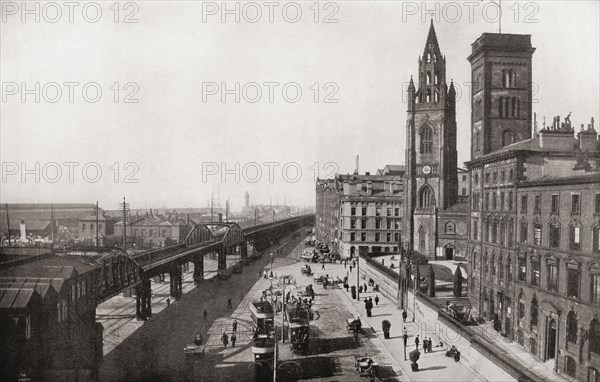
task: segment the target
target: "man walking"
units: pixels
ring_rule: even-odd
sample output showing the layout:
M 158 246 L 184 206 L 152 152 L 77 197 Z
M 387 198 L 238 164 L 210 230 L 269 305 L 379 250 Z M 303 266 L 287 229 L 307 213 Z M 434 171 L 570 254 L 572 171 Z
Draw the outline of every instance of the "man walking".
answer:
M 235 333 L 232 333 L 231 338 L 232 348 L 234 348 L 235 347 L 236 337 Z
M 222 342 L 225 348 L 227 347 L 228 341 L 228 337 L 226 333 L 224 331 L 222 337 Z
M 232 324 L 232 329 L 234 333 L 237 331 L 237 320 L 234 319 L 234 320 Z
M 377 294 L 374 300 L 377 307 L 379 301 L 379 297 L 378 298 Z
M 418 334 L 415 339 L 416 350 L 417 348 L 418 350 L 420 342 Z
M 228 309 L 232 309 L 232 300 L 230 297 L 228 300 Z
M 402 314 L 403 322 L 406 322 L 407 317 L 407 313 L 405 309 L 403 309 Z
M 403 336 L 404 346 L 405 352 L 404 350 L 405 359 L 406 361 L 406 351 L 408 336 L 407 331 L 405 326 L 403 330 Z
M 203 315 L 203 319 L 206 320 L 207 318 L 208 313 L 206 312 L 208 311 L 204 310 Z

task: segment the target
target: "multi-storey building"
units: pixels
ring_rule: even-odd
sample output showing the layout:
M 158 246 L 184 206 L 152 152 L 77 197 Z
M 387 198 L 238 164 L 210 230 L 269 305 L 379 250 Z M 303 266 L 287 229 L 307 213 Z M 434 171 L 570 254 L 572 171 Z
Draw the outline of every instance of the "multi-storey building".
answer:
M 334 179 L 317 182 L 317 238 L 332 246 L 334 251 L 344 257 L 352 257 L 358 255 L 359 250 L 368 253 L 398 253 L 402 228 L 403 206 L 403 177 L 396 175 L 366 175 L 353 174 L 343 175 L 338 174 Z
M 495 328 L 524 347 L 539 360 L 553 364 L 555 371 L 581 381 L 598 381 L 600 368 L 600 234 L 600 147 L 593 121 L 576 135 L 569 116 L 563 122 L 556 116 L 552 124 L 536 133 L 537 122 L 531 123 L 531 62 L 533 51 L 530 35 L 486 34 L 473 43 L 470 59 L 474 85 L 472 89 L 472 137 L 471 160 L 468 164 L 471 182 L 469 246 L 469 297 L 479 315 L 495 322 Z

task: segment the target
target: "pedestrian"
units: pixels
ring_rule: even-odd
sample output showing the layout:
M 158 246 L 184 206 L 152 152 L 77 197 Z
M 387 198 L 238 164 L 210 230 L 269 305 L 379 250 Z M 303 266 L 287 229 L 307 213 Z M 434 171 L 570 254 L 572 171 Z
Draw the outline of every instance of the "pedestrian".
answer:
M 364 288 L 365 294 L 367 291 L 367 285 L 368 284 L 364 283 Z
M 423 349 L 424 353 L 427 353 L 428 351 L 428 340 L 426 336 L 423 341 Z
M 232 309 L 232 300 L 230 297 L 228 300 L 228 309 Z
M 346 270 L 347 266 L 347 260 L 345 260 L 344 263 L 344 267 Z
M 419 341 L 419 336 L 417 335 L 415 339 L 416 350 L 417 349 L 419 348 L 420 339 Z
M 235 347 L 236 337 L 235 333 L 232 333 L 231 338 L 232 348 L 234 348 Z
M 403 322 L 406 322 L 407 317 L 407 313 L 405 309 L 403 309 L 402 314 Z
M 206 320 L 207 318 L 208 313 L 206 312 L 208 311 L 204 310 L 203 315 L 203 319 Z
M 228 337 L 226 333 L 224 331 L 222 337 L 222 342 L 225 348 L 227 347 L 228 341 Z
M 267 279 L 267 272 L 265 269 L 263 273 L 263 278 L 266 279 Z
M 232 324 L 232 329 L 234 333 L 237 331 L 237 320 L 234 319 L 234 320 Z
M 428 352 L 430 353 L 432 352 L 432 348 L 433 344 L 432 346 L 433 343 L 431 337 L 429 337 L 428 344 Z
M 378 298 L 377 294 L 374 300 L 377 307 L 379 301 L 379 297 Z
M 359 285 L 359 293 L 362 293 L 363 291 L 363 289 L 362 285 Z
M 404 328 L 403 339 L 405 348 L 407 345 L 408 335 L 406 329 L 407 328 Z
M 171 306 L 170 305 L 170 298 L 168 298 L 166 299 L 167 307 Z
M 352 272 L 352 270 L 353 266 L 351 264 L 349 267 L 349 271 Z

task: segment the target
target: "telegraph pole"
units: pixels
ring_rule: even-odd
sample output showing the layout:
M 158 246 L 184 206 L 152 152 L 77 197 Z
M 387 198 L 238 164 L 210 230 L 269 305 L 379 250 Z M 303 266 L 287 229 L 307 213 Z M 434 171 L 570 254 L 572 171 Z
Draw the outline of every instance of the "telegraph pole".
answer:
M 99 218 L 98 213 L 99 215 L 98 200 L 96 203 L 96 247 L 100 246 L 99 245 Z
M 7 226 L 8 232 L 7 232 L 9 247 L 11 246 L 10 229 L 9 211 L 8 207 L 8 203 L 5 204 L 6 209 L 7 219 Z

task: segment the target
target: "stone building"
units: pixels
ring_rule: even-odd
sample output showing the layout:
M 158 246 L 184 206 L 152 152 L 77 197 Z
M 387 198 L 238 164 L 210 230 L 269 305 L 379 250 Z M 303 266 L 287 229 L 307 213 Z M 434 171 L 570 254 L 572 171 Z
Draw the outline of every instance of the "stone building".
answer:
M 460 252 L 464 256 L 466 248 L 467 220 L 467 204 L 459 204 L 459 175 L 461 181 L 463 173 L 459 174 L 457 163 L 456 135 L 457 131 L 456 118 L 456 92 L 452 81 L 448 87 L 446 79 L 446 60 L 440 49 L 432 20 L 423 53 L 419 58 L 419 71 L 417 87 L 411 77 L 408 89 L 408 103 L 406 135 L 406 166 L 405 187 L 406 197 L 403 236 L 404 247 L 409 250 L 415 250 L 433 260 L 452 259 Z
M 494 322 L 494 327 L 559 373 L 581 381 L 597 381 L 600 376 L 600 254 L 599 250 L 600 202 L 600 147 L 593 121 L 576 134 L 569 115 L 562 122 L 559 116 L 538 132 L 531 114 L 531 64 L 533 51 L 530 36 L 485 33 L 473 44 L 470 59 L 474 85 L 472 91 L 472 134 L 471 161 L 467 164 L 471 179 L 469 211 L 469 269 L 468 291 L 474 310 L 481 316 Z
M 389 175 L 366 175 L 352 174 L 338 174 L 334 179 L 319 181 L 317 185 L 317 238 L 330 246 L 334 252 L 338 253 L 343 257 L 352 257 L 358 255 L 359 250 L 372 254 L 383 253 L 398 253 L 402 227 L 403 207 L 403 176 Z

